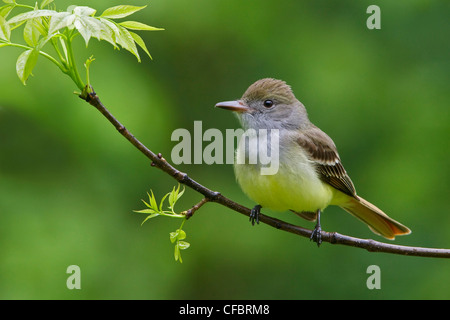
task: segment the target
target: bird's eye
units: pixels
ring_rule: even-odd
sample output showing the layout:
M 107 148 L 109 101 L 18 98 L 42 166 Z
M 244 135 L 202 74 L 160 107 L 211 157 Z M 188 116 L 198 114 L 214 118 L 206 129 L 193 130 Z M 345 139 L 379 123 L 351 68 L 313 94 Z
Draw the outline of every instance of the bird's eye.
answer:
M 272 100 L 265 100 L 263 104 L 265 108 L 266 107 L 267 108 L 271 108 L 273 105 L 274 104 Z

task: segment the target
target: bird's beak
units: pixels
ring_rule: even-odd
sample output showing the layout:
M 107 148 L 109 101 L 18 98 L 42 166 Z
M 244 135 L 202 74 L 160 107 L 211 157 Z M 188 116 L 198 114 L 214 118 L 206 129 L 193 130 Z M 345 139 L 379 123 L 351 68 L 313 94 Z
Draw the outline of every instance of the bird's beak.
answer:
M 234 101 L 219 102 L 214 106 L 216 107 L 232 111 L 240 113 L 247 112 L 249 112 L 250 108 L 243 102 L 241 100 L 238 100 Z

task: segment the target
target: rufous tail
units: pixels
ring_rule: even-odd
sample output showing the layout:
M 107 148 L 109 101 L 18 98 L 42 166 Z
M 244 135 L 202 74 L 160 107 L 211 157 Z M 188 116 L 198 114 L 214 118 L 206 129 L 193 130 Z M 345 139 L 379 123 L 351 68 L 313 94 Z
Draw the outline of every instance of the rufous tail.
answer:
M 386 238 L 392 240 L 398 235 L 406 235 L 411 233 L 412 230 L 391 218 L 378 208 L 361 197 L 356 196 L 356 198 L 349 199 L 349 202 L 342 206 L 342 208 L 368 225 L 373 232 Z

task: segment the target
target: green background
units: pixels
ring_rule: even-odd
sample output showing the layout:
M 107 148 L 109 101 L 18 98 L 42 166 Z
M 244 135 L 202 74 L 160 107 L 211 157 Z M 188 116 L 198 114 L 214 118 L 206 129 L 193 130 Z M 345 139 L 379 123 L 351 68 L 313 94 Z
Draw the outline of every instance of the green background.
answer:
M 128 18 L 167 29 L 159 32 L 141 32 L 154 59 L 143 56 L 141 65 L 130 52 L 114 50 L 110 44 L 92 39 L 87 49 L 79 37 L 75 50 L 80 62 L 94 54 L 91 80 L 103 103 L 133 134 L 155 152 L 160 152 L 169 160 L 174 143 L 170 138 L 174 129 L 185 128 L 192 132 L 195 119 L 203 122 L 203 128 L 238 128 L 238 122 L 231 113 L 213 108 L 216 102 L 238 98 L 251 83 L 264 76 L 285 79 L 308 110 L 311 120 L 333 138 L 358 193 L 413 230 L 411 235 L 397 238 L 396 244 L 450 248 L 449 157 L 450 50 L 449 1 L 416 0 L 390 1 L 200 0 L 69 1 L 55 1 L 60 11 L 72 4 L 94 6 L 99 12 L 118 4 L 149 5 L 146 9 Z M 245 216 L 213 203 L 206 204 L 184 227 L 191 247 L 183 253 L 183 264 L 174 261 L 169 233 L 179 227 L 179 220 L 158 217 L 141 226 L 142 216 L 131 211 L 142 209 L 146 192 L 152 189 L 159 199 L 177 183 L 160 170 L 150 167 L 149 161 L 122 138 L 98 112 L 73 94 L 75 84 L 42 56 L 26 87 L 21 84 L 14 71 L 20 48 L 0 48 L 0 299 L 450 299 L 450 265 L 448 260 L 390 255 L 324 243 L 319 249 L 306 239 L 262 225 L 252 227 Z M 232 165 L 183 165 L 177 166 L 199 182 L 248 207 L 254 206 L 235 183 Z M 383 241 L 340 208 L 328 208 L 321 218 L 324 230 Z M 381 7 L 381 30 L 366 29 L 367 7 L 373 3 Z M 81 290 L 66 289 L 67 267 L 74 264 L 81 267 Z M 368 266 L 379 265 L 381 272 L 381 290 L 369 290 L 366 285 Z M 198 193 L 188 189 L 177 205 L 179 211 L 188 209 L 202 198 Z M 289 213 L 265 212 L 270 215 L 312 229 L 313 224 Z M 16 30 L 12 40 L 20 40 L 20 30 Z

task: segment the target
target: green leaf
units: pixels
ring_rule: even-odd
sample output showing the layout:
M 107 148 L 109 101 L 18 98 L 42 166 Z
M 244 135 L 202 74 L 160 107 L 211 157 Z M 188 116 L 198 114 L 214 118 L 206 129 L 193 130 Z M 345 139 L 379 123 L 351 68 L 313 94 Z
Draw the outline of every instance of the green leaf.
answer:
M 141 200 L 147 207 L 151 208 L 150 204 L 147 203 L 147 202 L 142 199 Z M 148 194 L 148 193 L 147 192 L 147 194 Z
M 133 210 L 133 212 L 139 213 L 150 214 L 157 213 L 152 209 L 143 209 L 141 210 Z
M 92 36 L 99 38 L 101 33 L 102 27 L 100 21 L 92 17 L 85 16 L 81 16 L 76 19 L 75 18 L 74 25 L 76 29 L 77 29 L 84 39 L 86 43 L 86 47 L 87 46 L 90 38 Z
M 75 6 L 73 9 L 73 13 L 78 16 L 91 16 L 95 15 L 96 11 L 95 9 L 85 6 Z
M 118 6 L 112 7 L 105 10 L 100 16 L 101 17 L 107 18 L 114 19 L 122 18 L 130 15 L 145 8 L 147 6 L 137 7 L 139 6 L 124 5 L 120 5 Z
M 174 206 L 176 203 L 180 198 L 183 194 L 185 190 L 185 187 L 180 193 L 179 188 L 180 190 L 180 186 L 179 183 L 177 189 L 174 187 L 169 197 L 169 204 L 171 209 L 174 210 Z
M 177 194 L 175 201 L 175 203 L 181 198 L 185 191 L 185 189 L 183 186 L 183 190 Z
M 39 32 L 42 36 L 47 36 L 48 32 L 48 23 L 46 22 L 43 23 L 43 18 L 36 18 L 34 19 L 33 19 L 35 27 Z M 46 24 L 45 28 L 44 25 L 44 24 Z
M 31 11 L 24 13 L 20 14 L 12 18 L 7 22 L 10 24 L 15 23 L 31 19 L 39 17 L 48 16 L 53 16 L 59 13 L 53 10 L 33 10 L 35 11 Z
M 42 19 L 40 18 L 34 18 L 36 19 L 31 19 L 27 21 L 25 25 L 23 34 L 25 42 L 31 47 L 35 47 L 38 43 L 41 33 L 39 29 L 39 23 L 38 19 Z
M 182 261 L 179 248 L 177 243 L 175 246 L 174 253 L 174 257 L 176 262 L 177 261 L 179 260 L 181 264 L 182 262 Z
M 71 13 L 73 13 L 73 10 L 78 6 L 76 5 L 71 5 L 67 7 L 66 12 Z
M 103 18 L 99 18 L 99 21 L 103 24 L 108 26 L 112 30 L 115 43 L 119 44 L 121 47 L 135 55 L 138 61 L 141 61 L 135 44 L 134 39 L 129 31 L 125 28 L 119 25 L 113 21 Z
M 152 57 L 149 52 L 145 44 L 145 43 L 141 37 L 137 34 L 133 32 L 129 31 L 129 32 L 133 38 L 136 44 L 138 44 L 144 51 L 149 57 L 151 60 L 152 58 Z
M 114 40 L 114 42 L 117 42 L 117 38 L 120 34 L 120 30 L 117 24 L 114 22 L 110 20 L 102 18 L 98 18 L 101 23 L 103 26 L 103 28 L 107 28 L 106 27 L 110 29 L 112 33 L 112 37 Z
M 71 28 L 76 28 L 83 38 L 87 46 L 90 39 L 93 36 L 99 39 L 105 39 L 114 43 L 111 37 L 112 32 L 105 28 L 100 21 L 91 16 L 95 14 L 96 10 L 85 6 L 70 6 L 67 12 L 61 12 L 52 16 L 49 28 L 49 34 L 53 34 L 62 28 L 68 27 Z M 108 33 L 111 35 L 108 37 Z
M 15 0 L 3 0 L 4 3 L 11 4 L 15 4 Z
M 179 241 L 178 244 L 178 246 L 180 250 L 184 250 L 188 248 L 189 248 L 190 244 L 190 243 L 183 241 Z
M 116 35 L 116 42 L 126 50 L 130 52 L 136 57 L 139 62 L 141 61 L 138 51 L 133 38 L 128 30 L 120 26 L 119 31 L 119 35 Z
M 155 210 L 156 211 L 158 211 L 158 208 L 155 197 L 152 190 L 151 191 L 151 195 L 147 193 L 149 197 L 150 207 L 151 208 Z
M 160 212 L 164 211 L 163 210 L 163 204 L 165 200 L 169 194 L 168 192 L 162 199 L 160 202 L 159 209 Z
M 32 73 L 32 71 L 36 64 L 39 53 L 37 50 L 28 50 L 24 52 L 18 57 L 18 59 L 16 64 L 16 68 L 17 74 L 19 78 L 25 86 L 28 78 Z
M 173 189 L 170 194 L 169 197 L 169 207 L 173 209 L 173 208 L 175 204 L 177 195 L 179 191 L 179 186 L 180 188 L 179 184 L 177 189 L 174 188 L 176 187 L 173 187 Z
M 104 40 L 110 43 L 116 48 L 118 48 L 116 44 L 114 33 L 113 29 L 107 24 L 103 22 L 103 21 L 99 19 L 98 21 L 100 22 L 100 31 L 98 35 L 99 36 L 95 35 L 93 36 L 100 40 Z
M 76 16 L 68 12 L 61 12 L 52 16 L 50 22 L 48 34 L 52 35 L 59 30 L 73 24 L 75 20 Z
M 40 7 L 42 8 L 40 9 L 42 9 L 47 6 L 55 0 L 43 0 Z
M 72 10 L 74 18 L 73 25 L 83 37 L 87 46 L 91 36 L 98 38 L 102 37 L 101 36 L 101 31 L 103 27 L 100 21 L 92 16 L 96 13 L 95 9 L 85 6 L 70 6 L 67 10 Z
M 177 240 L 178 232 L 179 228 L 178 230 L 174 232 L 170 232 L 169 236 L 170 238 L 171 243 L 173 243 Z
M 156 213 L 152 214 L 146 217 L 141 224 L 141 226 L 148 220 L 152 218 L 156 217 L 160 215 L 159 213 Z
M 184 230 L 180 229 L 178 229 L 175 231 L 170 233 L 170 240 L 173 244 L 176 241 L 182 240 L 186 238 L 186 234 Z
M 135 21 L 124 21 L 126 22 L 121 22 L 118 24 L 128 29 L 135 30 L 145 30 L 149 31 L 164 30 L 163 28 L 158 28 L 147 25 L 146 24 Z
M 0 39 L 2 39 L 6 41 L 9 41 L 11 31 L 8 23 L 4 17 L 2 16 L 0 16 Z
M 177 229 L 177 240 L 182 240 L 186 238 L 186 234 L 184 230 L 180 229 Z
M 15 4 L 10 4 L 0 7 L 0 16 L 4 16 L 2 17 L 6 18 L 15 6 Z

